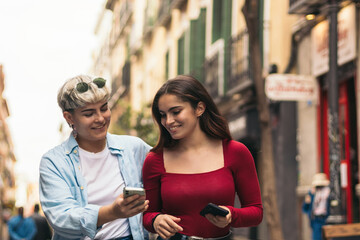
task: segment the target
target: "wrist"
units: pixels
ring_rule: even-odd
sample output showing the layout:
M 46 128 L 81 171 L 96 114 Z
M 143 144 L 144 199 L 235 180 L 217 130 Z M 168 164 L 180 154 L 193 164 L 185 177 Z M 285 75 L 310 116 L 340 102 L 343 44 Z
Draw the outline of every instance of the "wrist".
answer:
M 106 223 L 112 221 L 116 219 L 116 217 L 113 210 L 112 205 L 108 205 L 100 207 L 98 215 L 98 219 L 97 224 L 99 226 L 101 226 Z
M 154 223 L 155 221 L 158 216 L 162 214 L 160 213 L 159 213 L 153 217 L 152 222 L 152 226 L 155 230 Z

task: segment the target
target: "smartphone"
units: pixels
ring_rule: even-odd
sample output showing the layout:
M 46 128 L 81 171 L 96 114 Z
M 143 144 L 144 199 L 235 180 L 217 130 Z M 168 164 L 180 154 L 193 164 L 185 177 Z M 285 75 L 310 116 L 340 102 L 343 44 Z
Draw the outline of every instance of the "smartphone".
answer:
M 134 187 L 124 187 L 123 192 L 123 194 L 124 198 L 134 195 L 138 194 L 139 195 L 145 195 L 145 191 L 144 188 Z
M 216 205 L 216 204 L 211 203 L 207 203 L 209 204 L 207 205 L 201 210 L 200 215 L 205 216 L 207 214 L 211 214 L 215 216 L 219 215 L 225 217 L 229 212 L 229 211 Z

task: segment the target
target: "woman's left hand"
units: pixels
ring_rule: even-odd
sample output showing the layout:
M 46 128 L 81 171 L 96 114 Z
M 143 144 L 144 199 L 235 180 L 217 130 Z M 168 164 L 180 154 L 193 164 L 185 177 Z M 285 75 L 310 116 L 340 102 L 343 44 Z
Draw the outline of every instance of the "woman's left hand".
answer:
M 213 224 L 218 227 L 223 228 L 227 226 L 230 224 L 232 219 L 231 212 L 228 208 L 223 206 L 219 206 L 229 211 L 229 213 L 224 217 L 217 215 L 219 216 L 215 216 L 211 214 L 206 214 L 205 217 Z

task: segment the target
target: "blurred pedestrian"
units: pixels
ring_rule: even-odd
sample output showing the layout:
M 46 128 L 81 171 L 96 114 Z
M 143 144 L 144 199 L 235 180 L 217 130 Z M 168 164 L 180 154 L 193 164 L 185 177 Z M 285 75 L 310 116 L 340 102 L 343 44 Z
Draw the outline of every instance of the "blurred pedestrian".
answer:
M 79 75 L 66 81 L 58 92 L 58 103 L 63 112 L 63 116 L 73 130 L 68 139 L 43 155 L 40 165 L 40 200 L 42 209 L 49 223 L 54 231 L 54 239 L 58 240 L 63 239 L 104 239 L 143 240 L 148 238 L 147 232 L 143 230 L 141 213 L 148 208 L 148 201 L 145 201 L 145 196 L 135 195 L 125 198 L 123 196 L 123 190 L 125 186 L 136 187 L 142 187 L 142 176 L 141 171 L 143 163 L 150 146 L 139 138 L 132 136 L 110 134 L 108 131 L 111 115 L 109 104 L 110 90 L 106 85 L 106 80 L 99 77 L 95 78 L 87 75 Z
M 304 213 L 307 213 L 309 217 L 310 225 L 312 229 L 312 240 L 322 240 L 322 226 L 325 225 L 327 217 L 329 216 L 330 208 L 330 202 L 329 198 L 330 192 L 329 183 L 330 183 L 325 173 L 318 173 L 314 175 L 312 183 L 312 187 L 306 196 L 302 208 Z
M 34 212 L 31 216 L 36 226 L 37 230 L 37 232 L 33 240 L 47 240 L 51 239 L 51 230 L 49 225 L 45 217 L 39 214 L 39 204 L 35 204 L 34 207 Z
M 8 221 L 8 225 L 9 239 L 12 240 L 32 240 L 35 235 L 37 231 L 36 226 L 33 220 L 29 217 L 25 218 L 24 215 L 24 211 L 23 207 L 19 207 L 18 210 L 18 215 L 17 215 L 13 217 Z
M 150 231 L 159 234 L 159 239 L 210 239 L 227 240 L 231 238 L 230 228 L 256 226 L 262 221 L 263 211 L 259 185 L 253 158 L 247 147 L 242 143 L 232 140 L 225 118 L 221 115 L 206 89 L 198 80 L 190 76 L 179 75 L 173 79 L 169 80 L 159 89 L 154 98 L 152 106 L 152 114 L 159 128 L 160 136 L 157 144 L 148 155 L 145 161 L 143 169 L 144 183 L 147 199 L 150 200 L 149 208 L 144 214 L 144 225 Z M 213 212 L 200 215 L 201 210 L 209 204 L 224 214 L 220 216 Z M 241 208 L 234 207 L 235 193 L 240 198 Z

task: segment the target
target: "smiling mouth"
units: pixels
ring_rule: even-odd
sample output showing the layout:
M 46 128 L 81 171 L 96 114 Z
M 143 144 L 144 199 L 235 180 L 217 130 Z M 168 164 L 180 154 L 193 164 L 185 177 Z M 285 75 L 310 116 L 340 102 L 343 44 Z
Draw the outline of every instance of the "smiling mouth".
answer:
M 93 127 L 93 129 L 101 129 L 105 127 L 107 125 L 105 124 L 102 125 L 97 127 Z
M 173 126 L 175 127 L 170 127 L 169 130 L 172 131 L 173 131 L 180 127 L 181 126 Z

